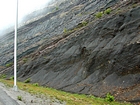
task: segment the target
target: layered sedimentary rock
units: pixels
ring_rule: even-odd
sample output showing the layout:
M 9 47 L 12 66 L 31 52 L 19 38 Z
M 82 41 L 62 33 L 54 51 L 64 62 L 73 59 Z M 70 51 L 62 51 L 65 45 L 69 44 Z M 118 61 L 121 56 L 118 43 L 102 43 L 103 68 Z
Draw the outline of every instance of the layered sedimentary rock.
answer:
M 128 1 L 124 2 L 120 1 L 108 0 L 104 0 L 100 1 L 96 0 L 93 1 L 87 0 L 82 1 L 78 0 L 75 2 L 71 1 L 71 5 L 65 6 L 65 10 L 59 10 L 28 24 L 24 26 L 19 29 L 20 36 L 19 41 L 19 59 L 18 72 L 17 72 L 19 80 L 23 81 L 28 78 L 31 78 L 32 82 L 38 82 L 40 85 L 47 86 L 66 91 L 77 93 L 92 94 L 103 97 L 109 92 L 114 95 L 116 99 L 120 100 L 133 101 L 139 101 L 140 93 L 139 95 L 140 87 L 140 8 L 139 3 L 132 4 Z M 8 44 L 6 48 L 1 50 L 1 64 L 5 64 L 8 60 L 12 60 L 13 49 L 12 45 Z M 96 18 L 95 14 L 98 10 L 105 11 L 108 7 L 112 8 L 112 13 L 108 15 L 106 14 L 100 18 Z M 13 75 L 13 67 L 0 69 L 8 75 Z M 12 39 L 12 33 L 9 33 L 9 36 L 7 40 L 9 40 L 11 34 L 11 41 Z M 3 48 L 7 45 L 2 45 L 4 46 L 0 48 Z M 3 53 L 7 56 L 2 56 Z

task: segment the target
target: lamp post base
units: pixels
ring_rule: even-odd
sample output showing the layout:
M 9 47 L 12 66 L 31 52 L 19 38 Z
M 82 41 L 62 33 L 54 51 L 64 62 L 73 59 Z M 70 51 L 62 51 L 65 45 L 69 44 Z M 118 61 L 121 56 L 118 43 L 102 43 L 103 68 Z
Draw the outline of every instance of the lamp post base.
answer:
M 18 91 L 18 87 L 17 86 L 13 86 L 13 90 L 16 91 Z

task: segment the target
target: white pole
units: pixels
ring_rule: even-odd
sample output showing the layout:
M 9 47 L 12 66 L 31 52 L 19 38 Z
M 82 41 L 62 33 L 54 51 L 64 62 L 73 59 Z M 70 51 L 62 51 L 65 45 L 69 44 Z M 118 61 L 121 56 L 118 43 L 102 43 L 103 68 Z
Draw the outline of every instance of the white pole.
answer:
M 14 45 L 14 87 L 13 87 L 15 92 L 16 90 L 17 92 L 17 36 L 18 22 L 18 0 L 16 0 L 16 14 L 15 27 L 15 32 Z

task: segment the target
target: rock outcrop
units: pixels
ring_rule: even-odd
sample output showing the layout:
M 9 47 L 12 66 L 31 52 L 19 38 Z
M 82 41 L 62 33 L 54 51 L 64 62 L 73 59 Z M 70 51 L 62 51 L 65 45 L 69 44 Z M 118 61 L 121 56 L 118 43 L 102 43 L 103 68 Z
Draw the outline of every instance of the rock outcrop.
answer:
M 140 35 L 140 4 L 130 4 L 129 1 L 123 2 L 119 0 L 92 0 L 94 1 L 86 0 L 75 0 L 77 1 L 70 0 L 59 5 L 63 8 L 47 15 L 20 28 L 18 32 L 19 34 L 18 55 L 19 59 L 18 72 L 18 78 L 22 81 L 28 78 L 31 78 L 32 82 L 38 82 L 40 85 L 47 86 L 62 90 L 76 93 L 93 94 L 97 96 L 103 97 L 109 92 L 114 95 L 117 100 L 122 100 L 134 102 L 139 102 L 140 100 Z M 8 39 L 6 36 L 2 38 L 2 45 L 0 54 L 1 64 L 2 66 L 8 62 L 12 61 L 13 49 L 12 43 L 13 39 L 13 32 L 8 34 Z M 98 11 L 104 11 L 108 7 L 112 8 L 112 13 L 108 15 L 106 14 L 99 19 L 95 18 L 94 14 Z M 7 68 L 3 68 L 0 70 L 8 75 L 13 75 L 13 67 L 9 67 Z M 11 41 L 6 45 L 3 39 Z

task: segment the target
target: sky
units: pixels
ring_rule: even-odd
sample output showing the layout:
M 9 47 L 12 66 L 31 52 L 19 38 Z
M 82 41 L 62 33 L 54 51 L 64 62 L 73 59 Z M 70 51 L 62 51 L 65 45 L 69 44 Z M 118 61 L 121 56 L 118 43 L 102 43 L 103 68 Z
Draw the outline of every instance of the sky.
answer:
M 7 27 L 14 25 L 15 21 L 16 14 L 15 10 L 16 12 L 16 0 L 0 0 L 0 31 L 6 28 Z M 23 17 L 32 12 L 39 9 L 43 8 L 45 5 L 46 4 L 52 0 L 18 0 L 18 21 L 20 22 L 23 18 Z

